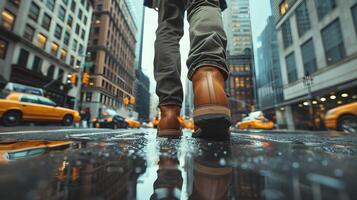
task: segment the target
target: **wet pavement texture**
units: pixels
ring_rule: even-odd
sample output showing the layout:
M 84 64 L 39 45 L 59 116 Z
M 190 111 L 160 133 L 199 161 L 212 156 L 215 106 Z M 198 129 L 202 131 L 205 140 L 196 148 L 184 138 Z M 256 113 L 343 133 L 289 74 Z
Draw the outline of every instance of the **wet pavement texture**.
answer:
M 86 129 L 84 130 L 65 130 L 20 134 L 16 132 L 0 134 L 0 199 L 140 199 L 240 199 L 247 200 L 263 199 L 270 200 L 281 199 L 308 200 L 333 199 L 350 200 L 357 198 L 357 136 L 334 132 L 289 132 L 279 131 L 271 132 L 257 131 L 233 132 L 230 141 L 216 142 L 192 138 L 187 130 L 181 139 L 156 138 L 156 129 L 110 130 Z

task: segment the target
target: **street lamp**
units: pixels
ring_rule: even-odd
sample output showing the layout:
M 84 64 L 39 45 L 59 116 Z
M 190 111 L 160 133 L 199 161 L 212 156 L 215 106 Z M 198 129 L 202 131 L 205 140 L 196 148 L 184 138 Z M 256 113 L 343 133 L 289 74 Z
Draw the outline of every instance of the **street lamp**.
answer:
M 316 127 L 314 125 L 314 112 L 312 102 L 312 93 L 311 89 L 313 84 L 313 78 L 308 71 L 303 78 L 303 82 L 308 91 L 308 95 L 307 99 L 308 97 L 309 110 L 310 120 L 312 124 L 312 128 Z

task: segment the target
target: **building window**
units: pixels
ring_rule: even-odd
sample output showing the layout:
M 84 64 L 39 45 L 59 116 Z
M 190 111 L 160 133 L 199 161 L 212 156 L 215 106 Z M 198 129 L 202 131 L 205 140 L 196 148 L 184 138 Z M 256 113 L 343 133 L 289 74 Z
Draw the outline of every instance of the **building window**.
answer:
M 312 37 L 311 39 L 304 43 L 301 47 L 302 56 L 305 73 L 311 74 L 317 71 L 317 64 L 316 59 L 314 45 Z
M 11 31 L 13 27 L 15 22 L 15 18 L 16 18 L 14 14 L 13 14 L 9 11 L 5 9 L 2 13 L 1 27 L 2 27 L 7 30 Z
M 73 0 L 72 0 L 70 9 L 71 9 L 72 12 L 75 13 L 76 6 L 76 2 Z
M 35 30 L 35 28 L 34 28 L 28 24 L 26 24 L 24 32 L 24 38 L 32 42 L 34 36 Z
M 0 39 L 0 59 L 4 59 L 6 58 L 8 43 L 7 41 Z
M 74 39 L 73 42 L 72 46 L 72 50 L 76 52 L 77 50 L 77 44 L 78 44 L 77 40 Z
M 315 0 L 316 10 L 317 10 L 318 18 L 321 19 L 324 17 L 333 10 L 337 7 L 335 0 Z
M 58 80 L 62 82 L 63 82 L 64 72 L 64 70 L 60 69 L 59 68 L 57 79 Z
M 64 37 L 63 41 L 65 45 L 68 45 L 69 43 L 70 36 L 69 32 L 66 31 L 64 35 Z
M 55 30 L 55 34 L 54 34 L 56 38 L 60 40 L 62 35 L 62 27 L 61 26 L 57 24 Z
M 62 0 L 66 6 L 68 4 L 68 0 Z
M 41 72 L 42 63 L 42 59 L 40 57 L 36 56 L 35 55 L 32 67 L 32 70 L 36 72 Z
M 78 53 L 83 54 L 84 53 L 83 49 L 83 45 L 79 44 L 79 46 Z
M 73 66 L 75 62 L 75 58 L 72 54 L 70 57 L 70 65 Z
M 65 61 L 67 57 L 67 50 L 65 49 L 61 49 L 60 58 L 61 59 L 65 62 Z
M 40 33 L 38 35 L 38 47 L 41 47 L 39 48 L 44 49 L 46 45 L 47 39 L 47 37 Z
M 62 5 L 58 11 L 58 18 L 62 20 L 63 22 L 65 20 L 65 16 L 66 12 L 64 7 Z
M 339 19 L 336 19 L 336 20 L 332 22 L 323 29 L 322 29 L 321 33 L 324 46 L 325 54 L 327 62 L 328 65 L 333 64 L 343 59 L 346 55 L 343 39 L 343 36 L 341 30 Z
M 55 4 L 55 0 L 46 0 L 46 7 L 52 11 L 54 10 Z
M 82 29 L 81 34 L 81 39 L 84 40 L 85 38 L 85 31 L 86 30 Z
M 296 81 L 297 79 L 297 71 L 296 66 L 295 57 L 294 53 L 289 54 L 286 58 L 286 63 L 288 79 L 288 83 L 291 83 Z
M 42 27 L 46 29 L 47 30 L 51 29 L 50 28 L 51 23 L 51 19 L 50 15 L 49 15 L 46 13 L 45 13 L 42 20 Z
M 86 92 L 86 102 L 91 102 L 92 100 L 92 92 Z
M 78 19 L 81 20 L 82 20 L 83 13 L 81 9 L 79 9 L 78 14 Z
M 352 10 L 352 14 L 355 28 L 357 34 L 357 4 L 353 6 L 351 10 Z
M 29 52 L 23 49 L 21 49 L 20 52 L 18 59 L 18 60 L 17 64 L 21 67 L 22 67 L 26 68 L 27 66 L 28 59 L 29 55 Z
M 289 7 L 287 2 L 285 1 L 287 0 L 285 0 L 281 2 L 279 6 L 280 15 L 283 16 L 287 11 Z
M 51 54 L 55 56 L 57 56 L 58 49 L 59 47 L 57 43 L 53 42 L 51 44 Z
M 292 37 L 290 23 L 289 19 L 287 19 L 282 25 L 282 33 L 284 48 L 286 48 L 290 46 L 293 42 L 293 38 Z
M 102 4 L 98 4 L 97 7 L 97 11 L 102 11 L 103 7 L 103 5 Z
M 95 35 L 99 35 L 100 31 L 100 28 L 99 27 L 95 27 L 94 29 L 94 33 Z
M 84 22 L 83 20 L 85 26 L 86 24 L 87 26 L 88 17 L 86 16 L 84 16 Z
M 76 27 L 75 32 L 78 36 L 80 32 L 80 28 L 79 24 L 76 24 Z
M 36 3 L 32 2 L 30 8 L 29 13 L 29 17 L 35 21 L 37 22 L 39 14 L 40 14 L 40 8 Z
M 72 27 L 73 23 L 73 17 L 70 15 L 69 14 L 67 21 L 67 25 L 70 27 Z
M 20 5 L 21 1 L 22 0 L 9 0 L 10 2 L 14 4 L 14 5 L 18 7 Z
M 311 26 L 309 16 L 308 9 L 306 4 L 306 0 L 302 2 L 296 10 L 296 19 L 299 36 L 302 36 L 306 31 L 310 30 Z
M 47 73 L 47 77 L 49 77 L 53 79 L 54 75 L 55 66 L 53 65 L 52 65 L 48 68 Z

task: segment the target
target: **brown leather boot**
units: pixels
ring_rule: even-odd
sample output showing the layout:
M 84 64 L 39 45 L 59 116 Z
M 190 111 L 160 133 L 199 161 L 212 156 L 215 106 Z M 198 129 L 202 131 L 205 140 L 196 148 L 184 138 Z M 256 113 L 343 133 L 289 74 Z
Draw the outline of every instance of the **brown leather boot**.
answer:
M 162 137 L 179 137 L 183 134 L 182 133 L 179 121 L 178 120 L 179 115 L 180 117 L 180 112 L 181 108 L 179 106 L 173 105 L 167 105 L 163 106 L 160 106 L 161 116 L 161 118 L 158 125 L 157 132 L 157 136 Z
M 231 124 L 230 122 L 231 118 L 231 114 L 228 103 L 228 99 L 225 93 L 224 88 L 224 79 L 222 73 L 217 69 L 213 67 L 209 66 L 205 66 L 198 69 L 194 74 L 192 80 L 193 84 L 194 98 L 194 121 L 196 130 L 193 136 L 202 138 L 211 139 L 229 139 L 229 128 Z

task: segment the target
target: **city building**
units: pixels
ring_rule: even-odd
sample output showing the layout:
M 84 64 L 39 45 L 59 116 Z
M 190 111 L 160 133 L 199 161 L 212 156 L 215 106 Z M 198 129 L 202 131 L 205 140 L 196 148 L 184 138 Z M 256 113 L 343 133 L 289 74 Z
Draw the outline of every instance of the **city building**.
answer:
M 254 69 L 252 63 L 253 55 L 252 48 L 252 44 L 249 0 L 241 0 L 237 1 L 227 1 L 229 7 L 224 11 L 223 16 L 224 27 L 226 32 L 228 41 L 227 50 L 227 61 L 230 71 L 230 76 L 226 84 L 226 89 L 229 95 L 230 106 L 232 114 L 232 123 L 235 124 L 255 109 L 254 81 L 253 77 L 254 73 Z
M 276 0 L 272 3 L 275 6 L 273 12 L 276 17 L 276 25 L 283 85 L 284 99 L 284 104 L 281 108 L 284 112 L 282 118 L 286 120 L 286 123 L 289 129 L 318 129 L 323 128 L 323 118 L 326 111 L 337 106 L 352 102 L 357 100 L 357 33 L 357 0 L 352 0 Z
M 89 34 L 93 8 L 93 1 L 81 0 L 63 0 L 59 1 L 51 0 L 44 1 L 40 0 L 2 0 L 0 3 L 0 68 L 1 80 L 8 82 L 13 82 L 36 87 L 41 88 L 45 90 L 45 95 L 53 100 L 59 105 L 73 108 L 79 92 L 79 84 L 68 84 L 68 75 L 77 74 L 84 61 L 83 55 L 86 51 Z
M 90 73 L 91 86 L 82 88 L 82 93 L 81 97 L 82 107 L 89 107 L 91 111 L 91 116 L 97 116 L 101 110 L 108 108 L 115 109 L 124 116 L 131 115 L 131 106 L 127 108 L 123 105 L 124 98 L 133 96 L 134 91 L 135 71 L 134 66 L 135 58 L 136 36 L 137 28 L 134 19 L 126 1 L 112 0 L 94 0 L 95 9 L 93 13 L 90 39 L 88 45 L 88 51 L 91 57 L 86 61 L 93 64 L 87 71 Z
M 193 117 L 194 104 L 194 100 L 193 87 L 192 82 L 187 79 L 186 80 L 186 88 L 184 102 L 184 108 L 182 113 L 187 117 Z

